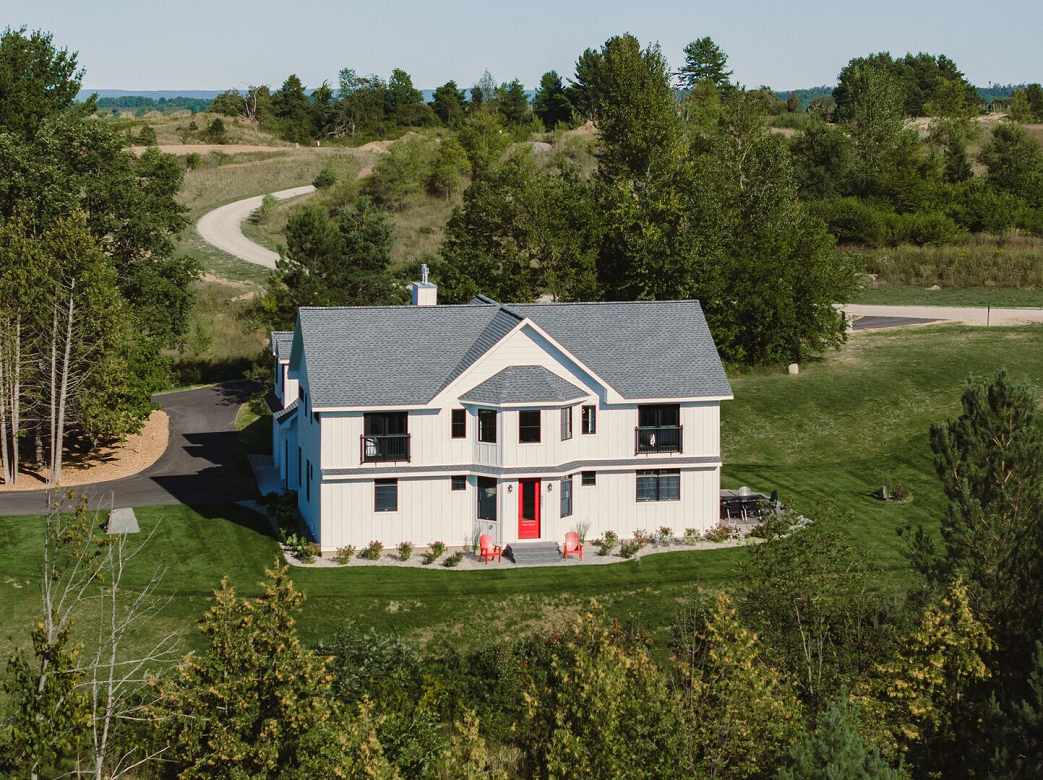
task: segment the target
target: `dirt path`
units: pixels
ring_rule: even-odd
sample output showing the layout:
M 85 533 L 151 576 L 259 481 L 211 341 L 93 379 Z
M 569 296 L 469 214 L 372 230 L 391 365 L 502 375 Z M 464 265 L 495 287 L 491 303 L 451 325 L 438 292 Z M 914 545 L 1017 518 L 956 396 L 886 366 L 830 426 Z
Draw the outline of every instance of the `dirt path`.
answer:
M 842 307 L 845 312 L 856 317 L 890 317 L 963 323 L 969 325 L 1011 326 L 1038 323 L 1043 323 L 1043 308 L 998 308 L 974 307 L 914 306 L 895 306 L 850 304 Z
M 264 196 L 254 196 L 222 206 L 206 214 L 197 222 L 196 229 L 204 240 L 219 249 L 243 260 L 274 269 L 279 258 L 278 254 L 251 241 L 242 234 L 241 227 L 243 221 L 261 205 Z M 312 184 L 271 193 L 279 201 L 311 193 L 316 190 Z

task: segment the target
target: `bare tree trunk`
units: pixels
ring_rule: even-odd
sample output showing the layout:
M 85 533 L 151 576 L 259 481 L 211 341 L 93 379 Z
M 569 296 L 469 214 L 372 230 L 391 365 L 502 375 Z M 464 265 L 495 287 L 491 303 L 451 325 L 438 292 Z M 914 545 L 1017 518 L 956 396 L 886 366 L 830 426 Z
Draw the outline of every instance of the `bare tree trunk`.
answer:
M 14 348 L 14 369 L 13 386 L 11 394 L 11 430 L 12 434 L 11 457 L 11 464 L 12 484 L 18 484 L 20 455 L 19 440 L 20 436 L 21 364 L 21 342 L 22 324 L 20 315 L 16 321 Z
M 70 285 L 65 327 L 65 341 L 64 345 L 60 387 L 57 405 L 57 417 L 52 435 L 52 467 L 49 483 L 54 486 L 60 481 L 63 455 L 64 429 L 71 358 L 73 327 L 75 316 L 75 279 Z M 52 399 L 52 418 L 54 413 L 54 403 Z
M 0 326 L 0 462 L 2 462 L 2 477 L 5 484 L 11 484 L 13 480 L 10 455 L 8 447 L 8 431 L 6 410 L 9 398 L 4 368 L 7 352 L 5 348 L 6 336 L 4 329 Z
M 52 320 L 52 333 L 50 353 L 50 392 L 49 396 L 50 416 L 50 426 L 48 432 L 49 443 L 47 455 L 50 459 L 53 471 L 54 456 L 53 451 L 54 432 L 57 414 L 57 394 L 56 389 L 58 365 L 57 360 L 58 338 L 58 305 L 56 301 L 53 305 Z

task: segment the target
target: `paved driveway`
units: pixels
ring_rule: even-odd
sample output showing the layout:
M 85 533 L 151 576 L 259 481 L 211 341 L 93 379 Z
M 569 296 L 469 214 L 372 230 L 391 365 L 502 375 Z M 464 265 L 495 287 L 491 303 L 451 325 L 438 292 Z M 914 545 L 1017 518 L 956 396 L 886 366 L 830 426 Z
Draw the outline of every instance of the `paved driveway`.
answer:
M 259 494 L 253 475 L 239 444 L 234 422 L 240 405 L 249 399 L 258 386 L 250 382 L 237 382 L 212 387 L 160 395 L 154 398 L 170 417 L 170 435 L 167 449 L 154 465 L 137 475 L 102 483 L 77 486 L 74 490 L 91 496 L 91 505 L 109 506 L 120 507 L 227 502 L 257 498 Z M 36 514 L 45 510 L 46 491 L 0 493 L 0 516 Z

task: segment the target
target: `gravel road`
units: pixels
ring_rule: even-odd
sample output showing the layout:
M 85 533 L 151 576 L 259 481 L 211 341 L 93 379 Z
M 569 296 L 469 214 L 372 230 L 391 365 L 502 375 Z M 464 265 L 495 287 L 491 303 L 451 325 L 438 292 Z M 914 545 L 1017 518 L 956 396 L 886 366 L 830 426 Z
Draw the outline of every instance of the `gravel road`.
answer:
M 208 243 L 242 260 L 275 269 L 278 254 L 251 241 L 242 234 L 241 227 L 243 221 L 261 205 L 264 196 L 256 196 L 228 204 L 207 213 L 197 223 L 196 228 L 201 237 Z M 271 193 L 279 201 L 315 192 L 315 188 L 312 184 Z

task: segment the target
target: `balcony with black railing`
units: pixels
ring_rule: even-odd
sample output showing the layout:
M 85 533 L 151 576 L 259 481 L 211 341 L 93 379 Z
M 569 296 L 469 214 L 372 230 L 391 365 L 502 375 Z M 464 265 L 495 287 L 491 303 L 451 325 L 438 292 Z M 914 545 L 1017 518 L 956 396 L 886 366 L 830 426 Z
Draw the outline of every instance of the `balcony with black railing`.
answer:
M 389 434 L 387 435 L 364 435 L 360 436 L 361 462 L 410 462 L 410 434 Z
M 679 453 L 683 452 L 683 426 L 640 426 L 635 429 L 635 454 Z

